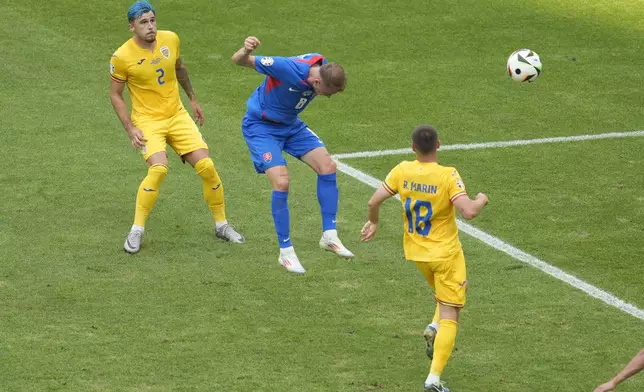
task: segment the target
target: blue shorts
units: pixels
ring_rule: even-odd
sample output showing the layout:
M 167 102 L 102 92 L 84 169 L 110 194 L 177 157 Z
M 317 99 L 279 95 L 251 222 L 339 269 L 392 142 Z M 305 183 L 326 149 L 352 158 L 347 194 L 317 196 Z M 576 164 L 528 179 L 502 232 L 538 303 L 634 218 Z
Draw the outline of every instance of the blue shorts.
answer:
M 277 166 L 286 166 L 287 164 L 282 152 L 286 152 L 299 160 L 304 155 L 314 149 L 320 147 L 325 147 L 323 141 L 299 119 L 293 124 L 288 125 L 258 120 L 244 115 L 242 122 L 242 131 L 250 152 L 251 158 L 254 164 L 257 173 L 264 173 L 267 169 Z

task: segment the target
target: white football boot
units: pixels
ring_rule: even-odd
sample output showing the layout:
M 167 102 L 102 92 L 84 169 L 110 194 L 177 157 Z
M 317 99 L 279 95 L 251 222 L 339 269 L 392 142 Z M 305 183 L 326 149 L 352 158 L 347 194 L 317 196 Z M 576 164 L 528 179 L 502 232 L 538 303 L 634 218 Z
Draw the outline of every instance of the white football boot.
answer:
M 450 389 L 449 389 L 442 384 L 443 383 L 437 382 L 439 383 L 429 384 L 425 383 L 424 385 L 424 389 L 425 391 L 438 392 L 450 392 Z
M 125 241 L 124 245 L 124 249 L 127 253 L 134 254 L 139 252 L 144 232 L 144 230 L 140 229 L 132 229 L 128 234 Z
M 229 242 L 236 243 L 245 243 L 245 238 L 241 234 L 236 231 L 232 225 L 226 223 L 220 227 L 215 229 L 216 238 L 217 237 Z
M 321 249 L 325 250 L 330 251 L 341 257 L 346 258 L 353 258 L 354 254 L 345 247 L 340 240 L 337 234 L 337 230 L 328 230 L 324 231 L 319 243 Z
M 306 272 L 304 268 L 301 264 L 295 252 L 293 246 L 286 248 L 281 248 L 280 250 L 279 263 L 289 271 L 298 274 L 302 274 Z

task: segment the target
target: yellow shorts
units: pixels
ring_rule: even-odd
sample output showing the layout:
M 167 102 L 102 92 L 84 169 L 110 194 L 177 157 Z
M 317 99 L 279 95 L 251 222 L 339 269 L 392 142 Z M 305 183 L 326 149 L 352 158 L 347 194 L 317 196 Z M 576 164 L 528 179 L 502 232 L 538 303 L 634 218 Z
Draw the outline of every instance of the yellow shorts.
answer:
M 145 160 L 155 153 L 166 151 L 166 143 L 170 145 L 180 157 L 181 156 L 200 149 L 209 149 L 196 124 L 187 111 L 183 110 L 176 115 L 167 119 L 159 120 L 146 119 L 137 121 L 133 124 L 142 131 L 144 136 L 147 140 L 146 144 L 142 150 L 141 150 Z
M 435 298 L 440 304 L 453 307 L 461 308 L 465 305 L 467 288 L 466 269 L 465 261 L 463 252 L 462 250 L 451 258 L 439 261 L 420 262 L 416 261 L 416 265 L 419 270 L 425 277 L 429 284 L 435 291 Z

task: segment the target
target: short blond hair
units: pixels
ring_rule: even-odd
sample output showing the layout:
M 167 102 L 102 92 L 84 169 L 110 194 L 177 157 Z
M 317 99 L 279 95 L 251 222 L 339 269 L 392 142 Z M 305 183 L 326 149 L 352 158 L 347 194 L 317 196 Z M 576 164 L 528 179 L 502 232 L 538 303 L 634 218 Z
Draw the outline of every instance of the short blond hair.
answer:
M 346 84 L 346 74 L 342 66 L 338 64 L 334 63 L 323 64 L 320 68 L 320 77 L 323 83 L 327 86 L 336 88 L 343 91 Z

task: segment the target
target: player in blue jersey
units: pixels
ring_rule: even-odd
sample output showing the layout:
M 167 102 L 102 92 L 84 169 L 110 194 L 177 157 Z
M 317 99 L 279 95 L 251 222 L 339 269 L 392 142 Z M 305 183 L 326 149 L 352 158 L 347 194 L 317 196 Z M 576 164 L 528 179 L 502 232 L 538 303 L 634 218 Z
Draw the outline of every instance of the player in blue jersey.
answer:
M 242 121 L 242 128 L 256 172 L 266 174 L 272 186 L 272 212 L 280 249 L 279 263 L 291 272 L 300 273 L 305 272 L 294 250 L 290 237 L 290 219 L 287 200 L 289 187 L 289 178 L 283 151 L 299 159 L 310 166 L 318 174 L 317 194 L 321 209 L 323 232 L 319 245 L 322 249 L 331 251 L 342 257 L 349 258 L 355 256 L 341 243 L 336 230 L 336 217 L 338 209 L 338 190 L 336 182 L 336 166 L 322 141 L 298 116 L 317 95 L 330 96 L 344 90 L 346 83 L 346 75 L 341 65 L 329 63 L 323 55 L 314 53 L 293 57 L 267 57 L 250 55 L 261 42 L 255 37 L 248 37 L 241 48 L 232 57 L 233 63 L 253 69 L 267 77 L 246 102 L 248 109 Z

